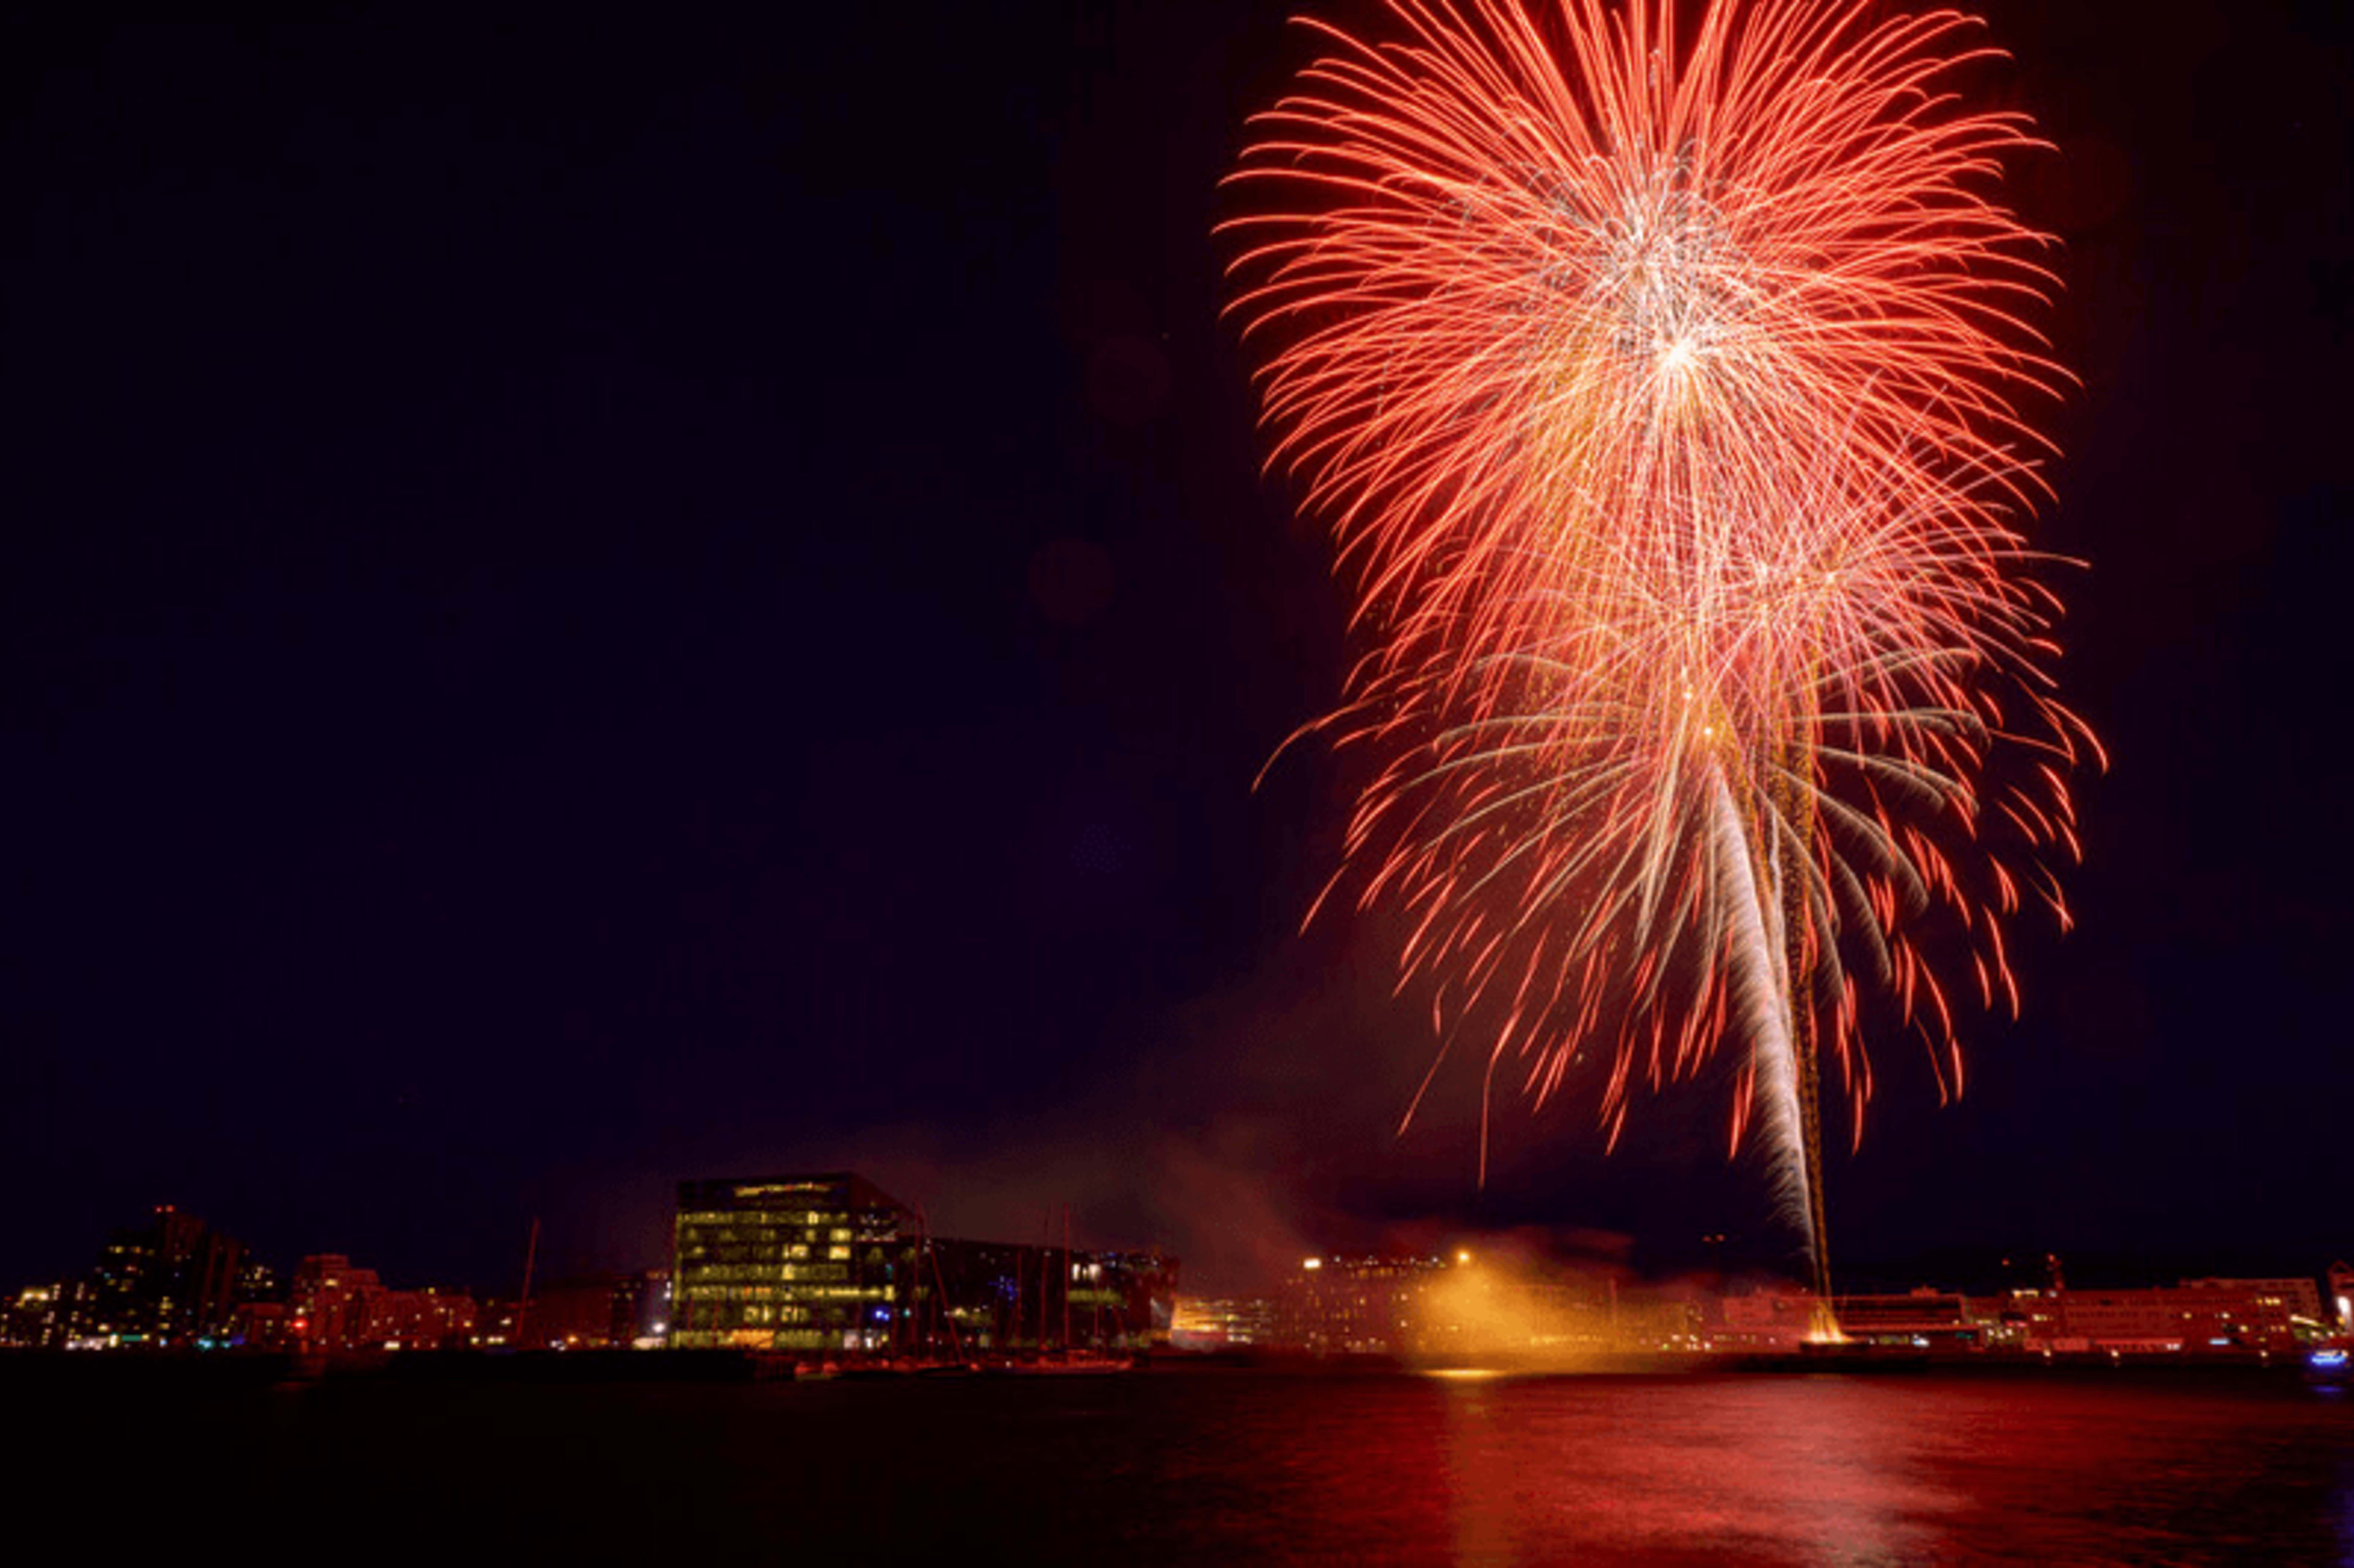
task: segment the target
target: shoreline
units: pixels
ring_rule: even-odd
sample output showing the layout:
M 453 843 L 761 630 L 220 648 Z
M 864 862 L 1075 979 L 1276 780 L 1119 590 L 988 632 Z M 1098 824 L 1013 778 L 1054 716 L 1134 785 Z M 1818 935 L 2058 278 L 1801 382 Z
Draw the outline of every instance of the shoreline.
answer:
M 196 1387 L 298 1387 L 348 1383 L 544 1385 L 614 1383 L 741 1384 L 823 1381 L 858 1383 L 1022 1379 L 1066 1371 L 1052 1363 L 892 1364 L 845 1358 L 831 1361 L 733 1351 L 600 1350 L 567 1351 L 420 1351 L 306 1357 L 275 1352 L 215 1351 L 101 1352 L 14 1349 L 0 1351 L 0 1386 L 48 1383 Z M 1853 1375 L 2180 1381 L 2333 1382 L 2300 1354 L 2220 1351 L 2197 1354 L 1959 1351 L 1865 1346 L 1818 1346 L 1785 1351 L 1618 1353 L 1423 1360 L 1383 1355 L 1235 1351 L 1158 1352 L 1129 1366 L 1085 1369 L 1089 1379 L 1202 1375 L 1334 1378 L 1574 1379 Z

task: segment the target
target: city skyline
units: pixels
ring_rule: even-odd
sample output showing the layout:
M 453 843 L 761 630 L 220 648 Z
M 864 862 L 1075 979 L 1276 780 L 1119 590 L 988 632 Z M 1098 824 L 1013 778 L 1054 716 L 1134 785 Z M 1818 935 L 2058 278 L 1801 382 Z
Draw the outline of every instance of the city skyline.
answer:
M 152 31 L 60 15 L 9 23 L 5 165 L 26 216 L 5 270 L 11 514 L 1 756 L 19 826 L 0 913 L 0 1278 L 80 1268 L 96 1236 L 167 1202 L 267 1247 L 349 1253 L 395 1277 L 510 1291 L 535 1215 L 559 1271 L 658 1255 L 673 1181 L 690 1171 L 855 1168 L 958 1234 L 1023 1236 L 1068 1202 L 1098 1245 L 1164 1243 L 1208 1278 L 1418 1225 L 1579 1227 L 1631 1238 L 1670 1267 L 1728 1230 L 1775 1259 L 1759 1171 L 1723 1157 L 1724 1085 L 1680 1091 L 1607 1159 L 1580 1110 L 1506 1116 L 1487 1187 L 1475 1182 L 1477 1071 L 1447 1077 L 1407 1138 L 1394 1133 L 1432 1048 L 1426 998 L 1389 996 L 1388 933 L 1348 916 L 1296 930 L 1337 857 L 1349 760 L 1282 739 L 1331 707 L 1354 655 L 1322 542 L 1265 477 L 1211 230 L 1244 122 L 1314 50 L 1278 7 L 1229 1 L 820 16 L 733 32 L 441 31 L 388 11 L 317 28 Z M 2193 5 L 2162 27 L 2119 3 L 2051 13 L 2014 0 L 1984 8 L 2012 92 L 2062 152 L 2018 171 L 2023 217 L 2061 235 L 2060 356 L 2084 377 L 2059 408 L 2046 543 L 2070 557 L 2062 678 L 2115 758 L 2086 792 L 2074 934 L 2020 944 L 2024 1021 L 1969 1026 L 1967 1091 L 1946 1108 L 1916 1049 L 1892 1040 L 1861 1150 L 1829 1150 L 1825 1201 L 1841 1273 L 1954 1249 L 2030 1247 L 2209 1270 L 2344 1255 L 2346 849 L 2328 758 L 2349 489 L 2335 468 L 2349 296 L 2345 16 L 2318 7 Z
M 443 1282 L 392 1284 L 345 1254 L 309 1254 L 284 1274 L 199 1216 L 161 1205 L 143 1225 L 116 1227 L 86 1272 L 0 1292 L 0 1348 L 262 1353 L 363 1370 L 394 1351 L 715 1350 L 815 1367 L 846 1358 L 908 1371 L 961 1369 L 1032 1359 L 1109 1358 L 1129 1371 L 1150 1353 L 1251 1350 L 1297 1357 L 1388 1357 L 1416 1366 L 1471 1364 L 1532 1372 L 1603 1370 L 1594 1356 L 1740 1357 L 1797 1352 L 1834 1314 L 1852 1355 L 1919 1351 L 1989 1364 L 2039 1355 L 2298 1361 L 2310 1351 L 2316 1371 L 2342 1367 L 2354 1311 L 2354 1265 L 2247 1277 L 2073 1277 L 2057 1255 L 2021 1254 L 1899 1284 L 1850 1284 L 1827 1301 L 1803 1281 L 1717 1269 L 1647 1278 L 1603 1238 L 1541 1232 L 1399 1238 L 1375 1251 L 1320 1250 L 1240 1291 L 1184 1287 L 1182 1259 L 1162 1251 L 1077 1248 L 1073 1229 L 1026 1241 L 943 1236 L 915 1209 L 851 1171 L 686 1178 L 677 1183 L 671 1252 L 663 1266 L 553 1278 L 526 1270 L 516 1296 L 484 1295 Z

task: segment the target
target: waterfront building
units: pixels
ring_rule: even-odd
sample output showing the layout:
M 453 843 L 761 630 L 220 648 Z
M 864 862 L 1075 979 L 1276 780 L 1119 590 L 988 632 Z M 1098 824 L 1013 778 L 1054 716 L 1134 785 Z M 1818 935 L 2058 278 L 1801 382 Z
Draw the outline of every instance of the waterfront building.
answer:
M 1089 1271 L 1076 1288 L 1075 1307 L 1092 1311 L 1091 1327 L 1096 1345 L 1112 1351 L 1165 1348 L 1170 1342 L 1180 1281 L 1179 1259 L 1156 1248 L 1140 1251 L 1078 1252 L 1076 1266 Z
M 1818 1299 L 1809 1292 L 1795 1288 L 1777 1288 L 1722 1297 L 1712 1302 L 1703 1336 L 1710 1349 L 1723 1351 L 1775 1353 L 1790 1351 L 1807 1341 L 1816 1330 Z
M 228 1345 L 239 1350 L 275 1353 L 295 1353 L 302 1348 L 290 1305 L 282 1300 L 251 1300 L 240 1302 L 232 1314 L 228 1335 Z
M 611 1349 L 616 1345 L 615 1302 L 617 1277 L 600 1275 L 536 1285 L 528 1302 L 523 1308 L 515 1343 L 525 1350 Z M 626 1347 L 626 1337 L 617 1341 Z
M 289 1297 L 290 1328 L 300 1349 L 333 1351 L 358 1349 L 368 1343 L 366 1332 L 373 1298 L 382 1294 L 382 1286 L 375 1270 L 355 1267 L 346 1255 L 313 1255 L 303 1257 L 292 1277 Z
M 661 1269 L 584 1276 L 537 1287 L 519 1316 L 514 1304 L 499 1303 L 484 1320 L 493 1326 L 495 1343 L 530 1349 L 627 1349 L 643 1342 L 663 1343 L 669 1307 L 669 1272 Z
M 1337 1255 L 1305 1258 L 1281 1291 L 1278 1339 L 1287 1347 L 1317 1355 L 1401 1355 L 1414 1348 L 1420 1302 L 1448 1266 L 1447 1259 L 1435 1255 Z
M 2315 1337 L 2322 1329 L 2320 1295 L 2313 1279 L 2296 1278 L 2186 1279 L 2175 1287 L 2148 1289 L 2018 1291 L 2000 1304 L 2000 1317 L 2017 1325 L 2020 1340 L 2029 1351 L 2106 1351 L 2120 1353 L 2199 1353 L 2232 1351 L 2290 1351 Z
M 1108 1252 L 929 1236 L 909 1207 L 854 1173 L 682 1181 L 667 1306 L 669 1343 L 679 1348 L 738 1348 L 804 1356 L 1008 1357 L 1082 1351 L 1129 1353 L 1167 1342 L 1175 1298 L 1178 1261 L 1159 1252 Z
M 1447 1255 L 1327 1255 L 1305 1260 L 1284 1285 L 1271 1341 L 1277 1349 L 1319 1356 L 1384 1356 L 1439 1364 L 1566 1365 L 1594 1358 L 1699 1350 L 1705 1326 L 1702 1304 L 1692 1293 L 1670 1287 L 1646 1288 L 1625 1281 L 1618 1270 L 1585 1260 L 1458 1251 Z
M 367 1330 L 387 1350 L 423 1350 L 462 1349 L 470 1345 L 477 1325 L 479 1308 L 468 1293 L 429 1287 L 415 1290 L 386 1290 L 376 1299 Z
M 667 1343 L 672 1301 L 671 1276 L 667 1268 L 640 1270 L 621 1277 L 613 1289 L 613 1321 L 616 1344 L 642 1349 L 658 1348 Z
M 1278 1303 L 1270 1297 L 1224 1298 L 1179 1298 L 1174 1304 L 1171 1337 L 1172 1345 L 1180 1350 L 1210 1351 L 1277 1347 L 1280 1342 Z
M 917 1224 L 912 1212 L 866 1181 L 846 1171 L 801 1176 L 686 1181 L 680 1184 L 674 1234 L 673 1307 L 669 1341 L 678 1348 L 736 1348 L 805 1352 L 888 1352 L 906 1325 Z
M 4 1320 L 0 1320 L 0 1344 L 13 1349 L 57 1349 L 64 1347 L 70 1336 L 73 1313 L 81 1290 L 79 1281 L 24 1287 L 7 1304 Z
M 519 1348 L 522 1343 L 520 1333 L 520 1305 L 517 1300 L 493 1298 L 483 1302 L 479 1311 L 472 1348 L 485 1350 L 504 1350 Z
M 75 1343 L 93 1347 L 186 1348 L 225 1340 L 236 1302 L 243 1249 L 239 1243 L 217 1232 L 196 1216 L 162 1204 L 145 1226 L 116 1230 L 105 1245 L 74 1304 L 69 1337 Z
M 275 1315 L 252 1310 L 246 1319 L 255 1349 L 282 1335 L 296 1351 L 339 1353 L 378 1350 L 399 1351 L 463 1347 L 472 1340 L 477 1325 L 478 1307 L 468 1294 L 437 1289 L 396 1290 L 386 1288 L 374 1269 L 355 1266 L 345 1255 L 313 1255 L 304 1257 L 292 1278 L 282 1329 Z
M 1923 1348 L 1983 1348 L 2017 1343 L 2020 1337 L 2013 1326 L 2005 1324 L 1999 1304 L 2001 1298 L 1977 1298 L 1925 1287 L 1903 1294 L 1861 1295 L 1836 1298 L 1832 1308 L 1840 1330 L 1850 1340 Z
M 2116 1289 L 2019 1288 L 1996 1297 L 1971 1297 L 1924 1287 L 1905 1295 L 1841 1297 L 1833 1304 L 1841 1330 L 1850 1339 L 1878 1343 L 2064 1352 L 2110 1351 L 2120 1355 L 2290 1351 L 2312 1338 L 2321 1326 L 2321 1300 L 2312 1280 L 2297 1278 L 2202 1278 L 2163 1288 Z

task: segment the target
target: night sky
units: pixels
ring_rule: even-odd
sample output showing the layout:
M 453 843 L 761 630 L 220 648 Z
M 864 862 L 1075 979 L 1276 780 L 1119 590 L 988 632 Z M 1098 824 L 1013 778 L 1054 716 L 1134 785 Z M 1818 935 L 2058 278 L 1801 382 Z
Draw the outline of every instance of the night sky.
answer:
M 1395 1130 L 1434 1044 L 1422 1000 L 1392 1001 L 1383 920 L 1299 920 L 1335 859 L 1354 765 L 1309 744 L 1252 779 L 1287 735 L 1335 703 L 1352 649 L 1322 535 L 1259 468 L 1252 393 L 1221 299 L 1218 176 L 1310 43 L 1271 0 L 770 8 L 757 24 L 429 26 L 396 6 L 304 27 L 108 28 L 78 9 L 0 24 L 0 1285 L 77 1271 L 109 1228 L 173 1201 L 279 1260 L 343 1250 L 393 1282 L 512 1291 L 534 1215 L 553 1270 L 659 1263 L 678 1177 L 850 1166 L 925 1206 L 940 1231 L 1028 1238 L 1066 1203 L 1081 1243 L 1172 1245 L 1200 1284 L 1242 1283 L 1299 1250 L 1544 1224 L 1659 1272 L 1693 1266 L 1703 1233 L 1760 1266 L 1780 1255 L 1756 1157 L 1726 1161 L 1724 1073 L 1648 1104 L 1605 1161 L 1586 1096 L 1535 1117 L 1505 1104 L 1489 1185 L 1476 1187 L 1477 1067 L 1443 1075 L 1426 1118 Z M 2081 792 L 2089 861 L 2069 882 L 2080 929 L 2018 927 L 2025 1022 L 1967 1021 L 1968 1093 L 1943 1109 L 1917 1044 L 1886 1040 L 1861 1152 L 1829 1159 L 1831 1255 L 1843 1277 L 1903 1284 L 1947 1258 L 2056 1248 L 2084 1269 L 2313 1272 L 2354 1251 L 2345 704 L 2349 535 L 2349 16 L 2342 5 L 2005 4 L 1989 14 L 2018 67 L 1991 78 L 2061 145 L 2013 187 L 2029 219 L 2065 238 L 2055 337 L 2084 387 L 2042 419 L 2065 450 L 2040 538 L 2067 556 L 2064 688 L 2114 753 Z

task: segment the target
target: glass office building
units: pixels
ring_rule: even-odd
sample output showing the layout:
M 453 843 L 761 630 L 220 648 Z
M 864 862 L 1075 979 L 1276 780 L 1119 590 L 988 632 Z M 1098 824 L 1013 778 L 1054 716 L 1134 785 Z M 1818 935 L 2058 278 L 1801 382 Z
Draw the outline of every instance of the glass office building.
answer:
M 1023 1360 L 1083 1351 L 1130 1354 L 1167 1341 L 1178 1277 L 1177 1260 L 1159 1252 L 1089 1252 L 1052 1245 L 986 1243 L 926 1236 L 912 1210 L 854 1173 L 685 1181 L 679 1185 L 669 1343 L 682 1349 L 736 1349 L 814 1359 L 856 1356 L 912 1360 Z
M 905 1330 L 902 1306 L 909 1292 L 917 1227 L 915 1216 L 890 1196 L 853 1173 L 683 1181 L 679 1189 L 670 1343 L 680 1348 L 728 1348 L 812 1353 L 892 1353 Z

